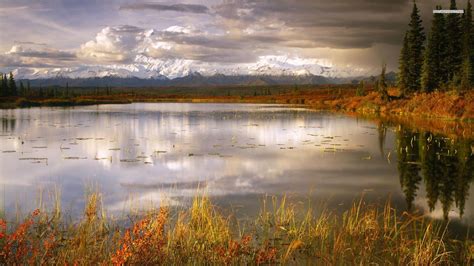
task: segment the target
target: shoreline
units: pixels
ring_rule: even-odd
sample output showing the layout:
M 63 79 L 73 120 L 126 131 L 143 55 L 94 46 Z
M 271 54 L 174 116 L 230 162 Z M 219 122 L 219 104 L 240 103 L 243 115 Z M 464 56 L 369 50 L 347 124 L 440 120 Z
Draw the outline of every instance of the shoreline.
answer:
M 0 99 L 0 109 L 9 109 L 39 107 L 63 107 L 86 106 L 104 104 L 159 103 L 236 103 L 259 104 L 292 104 L 305 108 L 331 112 L 371 120 L 377 123 L 402 124 L 450 136 L 474 137 L 474 91 L 457 93 L 449 92 L 437 92 L 416 94 L 409 98 L 402 99 L 392 96 L 393 100 L 386 102 L 382 101 L 378 93 L 370 91 L 364 96 L 355 96 L 355 89 L 331 90 L 322 88 L 312 89 L 306 89 L 274 95 L 246 95 L 234 96 L 222 95 L 218 96 L 208 95 L 194 95 L 188 92 L 181 95 L 168 94 L 164 95 L 128 94 L 124 93 L 111 95 L 87 96 L 64 98 L 18 98 Z M 390 91 L 391 95 L 397 95 L 397 89 L 393 87 Z M 249 88 L 244 88 L 248 93 Z

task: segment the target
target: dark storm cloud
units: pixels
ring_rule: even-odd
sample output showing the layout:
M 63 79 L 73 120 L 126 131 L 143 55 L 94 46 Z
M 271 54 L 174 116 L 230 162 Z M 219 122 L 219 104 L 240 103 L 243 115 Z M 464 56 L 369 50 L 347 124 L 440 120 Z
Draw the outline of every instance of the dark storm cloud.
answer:
M 33 58 L 25 58 L 10 54 L 4 54 L 0 55 L 0 67 L 14 68 L 17 67 L 24 67 L 28 68 L 31 67 L 38 68 L 42 68 L 61 67 L 65 65 L 61 64 L 58 64 L 56 61 L 52 60 L 40 60 Z
M 60 67 L 76 63 L 77 57 L 74 52 L 62 51 L 51 48 L 44 44 L 40 44 L 32 42 L 16 42 L 16 44 L 11 48 L 9 52 L 0 55 L 0 67 L 36 67 L 40 68 L 51 67 Z
M 190 51 L 193 53 L 189 53 L 189 59 L 198 60 L 203 62 L 218 63 L 244 63 L 253 62 L 257 59 L 258 55 L 258 51 L 256 50 L 251 51 L 247 49 L 234 49 L 228 50 L 211 48 L 201 47 Z
M 230 49 L 234 49 L 241 48 L 242 44 L 234 40 L 228 38 L 224 38 L 220 36 L 216 36 L 194 35 L 188 35 L 180 33 L 168 32 L 160 32 L 160 39 L 164 41 L 172 42 L 178 44 L 182 44 L 200 46 L 205 46 L 211 48 Z
M 199 31 L 189 34 L 177 32 L 162 31 L 156 33 L 156 37 L 161 41 L 169 42 L 175 44 L 172 50 L 163 52 L 171 54 L 173 58 L 181 56 L 185 58 L 207 62 L 238 63 L 245 63 L 254 62 L 259 56 L 268 53 L 268 50 L 279 45 L 283 46 L 287 46 L 287 39 L 282 36 L 268 34 L 233 36 L 217 34 L 207 34 Z M 163 53 L 159 55 L 165 56 Z
M 0 67 L 22 67 L 29 66 L 21 62 L 21 61 L 18 57 L 10 56 L 12 55 L 1 54 L 0 57 Z
M 48 59 L 63 60 L 67 61 L 68 60 L 72 60 L 76 59 L 76 55 L 73 53 L 61 51 L 42 51 L 28 50 L 24 50 L 22 51 L 12 52 L 9 54 L 16 55 L 23 57 L 38 58 Z
M 156 50 L 151 47 L 149 55 L 160 58 L 181 58 L 210 62 L 236 63 L 249 62 L 254 61 L 257 57 L 258 51 L 257 46 L 254 42 L 237 40 L 223 37 L 218 35 L 191 34 L 191 35 L 173 32 L 168 32 L 164 31 L 156 34 L 158 39 L 173 44 L 172 49 L 167 50 Z
M 331 1 L 313 0 L 301 0 L 297 1 L 283 0 L 271 0 L 255 1 L 251 0 L 241 1 L 228 1 L 214 7 L 218 15 L 227 20 L 234 20 L 241 25 L 251 26 L 252 24 L 265 22 L 269 24 L 273 21 L 279 21 L 283 23 L 285 29 L 290 33 L 292 37 L 301 40 L 312 40 L 316 45 L 335 48 L 352 48 L 370 47 L 375 43 L 398 44 L 402 35 L 403 30 L 406 26 L 410 9 L 409 0 L 378 1 L 360 0 L 335 0 Z
M 119 8 L 122 10 L 144 10 L 167 11 L 184 12 L 188 13 L 206 13 L 210 10 L 205 5 L 189 4 L 174 4 L 168 5 L 160 3 L 148 2 L 138 3 L 123 5 Z

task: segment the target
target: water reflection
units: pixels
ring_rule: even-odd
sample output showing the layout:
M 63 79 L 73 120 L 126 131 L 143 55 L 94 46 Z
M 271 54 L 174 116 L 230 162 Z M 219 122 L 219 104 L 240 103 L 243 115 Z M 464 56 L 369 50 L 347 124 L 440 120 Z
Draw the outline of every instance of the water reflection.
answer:
M 473 172 L 472 140 L 449 139 L 426 132 L 418 132 L 381 122 L 377 124 L 347 117 L 273 105 L 205 104 L 132 104 L 69 108 L 39 108 L 8 110 L 0 110 L 2 125 L 0 133 L 0 185 L 4 187 L 5 209 L 14 213 L 17 204 L 26 209 L 37 206 L 39 188 L 61 187 L 61 198 L 66 211 L 80 212 L 83 204 L 84 188 L 91 184 L 104 193 L 104 206 L 111 212 L 126 210 L 130 194 L 134 200 L 159 203 L 165 196 L 171 204 L 185 204 L 196 192 L 198 187 L 204 189 L 222 205 L 243 206 L 249 215 L 259 207 L 259 200 L 264 194 L 277 195 L 289 194 L 296 198 L 327 202 L 330 207 L 343 210 L 357 197 L 364 193 L 367 201 L 382 202 L 390 196 L 397 208 L 424 211 L 436 218 L 455 218 L 467 223 L 474 219 L 471 183 Z
M 14 117 L 12 118 L 5 117 L 1 119 L 1 132 L 10 132 L 14 131 L 16 123 L 16 119 Z
M 466 200 L 469 195 L 470 185 L 473 180 L 474 158 L 472 148 L 474 144 L 473 140 L 461 139 L 451 139 L 441 136 L 435 135 L 429 132 L 414 132 L 400 126 L 397 133 L 398 168 L 400 176 L 400 183 L 404 192 L 408 208 L 411 209 L 421 182 L 423 181 L 425 186 L 427 204 L 430 211 L 434 211 L 438 201 L 441 206 L 444 219 L 448 219 L 449 213 L 454 204 L 458 208 L 460 217 L 464 215 Z

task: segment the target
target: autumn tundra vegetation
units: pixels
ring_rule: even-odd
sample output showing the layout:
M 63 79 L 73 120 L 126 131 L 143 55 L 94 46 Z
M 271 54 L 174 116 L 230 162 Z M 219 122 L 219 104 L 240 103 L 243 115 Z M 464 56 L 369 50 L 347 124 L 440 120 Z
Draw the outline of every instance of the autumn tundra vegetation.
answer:
M 0 220 L 0 262 L 7 265 L 36 264 L 86 265 L 94 264 L 115 265 L 224 264 L 298 264 L 302 263 L 331 264 L 361 264 L 430 265 L 435 264 L 472 265 L 474 247 L 472 240 L 450 238 L 446 226 L 416 214 L 399 213 L 387 202 L 384 206 L 367 205 L 363 199 L 354 202 L 350 208 L 340 216 L 327 209 L 313 209 L 310 205 L 303 211 L 285 197 L 279 198 L 264 198 L 259 215 L 253 220 L 238 220 L 215 207 L 205 195 L 197 196 L 189 208 L 169 207 L 165 206 L 128 216 L 129 222 L 109 219 L 101 206 L 101 194 L 92 192 L 88 197 L 82 218 L 75 222 L 68 223 L 59 209 L 37 209 L 27 216 L 23 222 L 13 225 Z

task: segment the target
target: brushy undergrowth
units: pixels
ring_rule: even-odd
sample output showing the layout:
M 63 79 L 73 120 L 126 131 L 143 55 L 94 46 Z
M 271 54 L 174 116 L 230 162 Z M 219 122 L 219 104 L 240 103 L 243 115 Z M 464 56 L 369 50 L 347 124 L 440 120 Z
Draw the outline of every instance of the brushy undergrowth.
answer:
M 292 204 L 288 203 L 286 198 L 266 198 L 256 220 L 243 222 L 222 214 L 205 195 L 196 197 L 189 208 L 175 207 L 162 207 L 134 217 L 128 226 L 109 220 L 101 207 L 101 194 L 94 193 L 89 196 L 82 219 L 74 223 L 65 221 L 58 209 L 52 211 L 36 210 L 20 223 L 9 223 L 0 219 L 0 264 L 15 265 L 27 264 L 98 265 L 213 264 L 300 264 L 341 265 L 350 264 L 365 265 L 373 263 L 379 265 L 430 265 L 435 264 L 472 265 L 474 249 L 473 240 L 458 240 L 450 239 L 445 227 L 423 217 L 405 213 L 400 214 L 388 203 L 384 206 L 368 205 L 362 200 L 356 202 L 340 216 L 327 210 L 317 211 L 309 208 L 302 211 Z
M 474 118 L 474 92 L 471 91 L 461 92 L 462 93 L 450 92 L 417 93 L 406 98 L 401 98 L 394 96 L 389 102 L 383 101 L 379 93 L 375 92 L 371 92 L 364 96 L 358 97 L 347 97 L 341 98 L 331 101 L 327 101 L 325 107 L 332 110 L 337 110 L 350 111 L 360 113 L 372 113 L 389 114 L 402 117 L 407 116 L 430 118 L 439 118 L 466 121 L 472 121 Z M 392 87 L 391 94 L 394 95 L 399 95 L 398 89 Z

